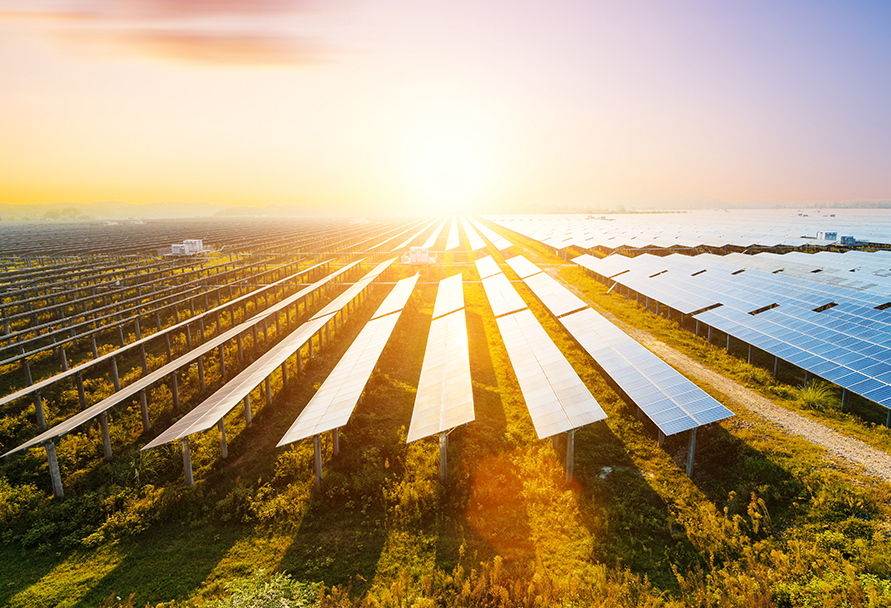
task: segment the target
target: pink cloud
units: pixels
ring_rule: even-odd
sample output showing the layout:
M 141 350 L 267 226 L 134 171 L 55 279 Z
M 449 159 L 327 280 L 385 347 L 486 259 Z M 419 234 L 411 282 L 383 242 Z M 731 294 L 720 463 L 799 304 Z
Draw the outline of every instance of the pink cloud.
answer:
M 37 0 L 0 0 L 0 20 L 29 20 L 67 41 L 109 43 L 143 54 L 198 62 L 244 64 L 310 64 L 328 60 L 330 50 L 313 35 L 314 24 L 337 9 L 342 9 L 349 0 L 326 2 L 323 7 L 315 0 L 74 0 L 52 2 Z

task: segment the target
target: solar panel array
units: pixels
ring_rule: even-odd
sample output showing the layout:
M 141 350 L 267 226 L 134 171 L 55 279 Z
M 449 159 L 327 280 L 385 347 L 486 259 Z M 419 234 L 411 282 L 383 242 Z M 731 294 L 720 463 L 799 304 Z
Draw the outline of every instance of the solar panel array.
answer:
M 445 225 L 449 218 L 445 217 L 438 226 L 425 241 L 422 247 L 427 248 L 432 248 L 438 239 Z
M 472 251 L 477 251 L 486 248 L 486 244 L 485 243 L 478 233 L 468 221 L 462 219 L 461 224 L 467 237 Z
M 639 256 L 632 258 L 614 255 L 600 260 L 587 255 L 576 258 L 577 263 L 621 286 L 686 314 L 692 314 L 694 319 L 799 367 L 808 372 L 891 409 L 891 313 L 884 309 L 891 298 L 884 290 L 865 287 L 857 289 L 809 278 L 824 273 L 802 272 L 788 274 L 782 271 L 788 265 L 801 264 L 802 255 L 795 255 L 787 265 L 781 256 L 758 254 L 753 256 L 729 256 L 729 263 L 719 256 Z M 874 258 L 864 258 L 872 254 L 861 253 L 851 257 L 858 265 L 869 264 L 870 274 L 880 281 L 890 255 L 883 254 Z M 826 252 L 813 257 L 822 266 L 845 268 L 851 264 L 842 259 L 852 255 Z
M 278 447 L 344 426 L 348 421 L 381 354 L 418 279 L 418 274 L 397 282 L 394 288 L 353 342 L 335 367 L 279 442 Z
M 203 355 L 233 339 L 264 319 L 290 306 L 362 261 L 358 260 L 321 279 L 252 318 L 228 330 L 159 368 L 97 403 L 63 421 L 34 438 L 7 452 L 2 456 L 8 456 L 19 451 L 53 440 L 66 434 L 140 392 Z
M 589 215 L 520 214 L 489 216 L 485 219 L 556 249 L 573 246 L 585 249 L 600 247 L 614 250 L 623 248 L 664 247 L 694 248 L 701 246 L 720 248 L 729 245 L 738 247 L 763 246 L 832 246 L 835 241 L 821 241 L 816 238 L 819 231 L 835 231 L 841 236 L 852 236 L 861 242 L 891 243 L 891 210 L 834 209 L 830 212 L 804 212 L 788 209 L 760 210 L 699 210 L 680 213 Z
M 473 218 L 469 218 L 470 223 L 490 241 L 498 251 L 503 252 L 509 248 L 512 244 L 511 242 L 487 226 Z
M 549 310 L 608 375 L 662 432 L 666 437 L 729 417 L 734 414 L 677 371 L 576 297 L 566 288 L 544 272 L 526 277 L 524 281 Z M 514 258 L 507 263 L 530 270 L 533 265 L 527 260 L 520 265 Z M 583 310 L 575 308 L 581 302 Z
M 322 310 L 273 347 L 262 356 L 169 428 L 145 446 L 143 450 L 181 439 L 193 434 L 205 431 L 215 426 L 229 412 L 242 402 L 246 396 L 276 370 L 291 356 L 306 343 L 333 318 L 336 313 L 352 299 L 395 260 L 395 258 L 381 263 L 354 285 L 330 303 Z
M 499 272 L 482 280 L 483 286 L 491 307 L 496 318 L 506 314 L 509 314 L 527 308 L 526 304 L 504 274 L 505 273 Z
M 483 283 L 510 360 L 539 438 L 550 437 L 607 418 L 605 413 L 569 363 L 538 322 L 502 272 L 486 278 Z M 489 264 L 485 258 L 476 261 L 477 268 L 486 268 Z
M 425 437 L 442 433 L 474 419 L 473 398 L 470 368 L 468 341 L 461 275 L 455 275 L 440 282 L 434 309 L 446 310 L 441 317 L 435 314 L 430 328 L 407 440 L 412 442 Z M 459 303 L 456 295 L 460 295 Z

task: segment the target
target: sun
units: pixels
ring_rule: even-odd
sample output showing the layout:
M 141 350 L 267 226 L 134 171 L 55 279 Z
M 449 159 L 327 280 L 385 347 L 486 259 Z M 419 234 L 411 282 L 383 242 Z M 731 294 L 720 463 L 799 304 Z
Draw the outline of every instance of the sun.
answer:
M 480 143 L 472 135 L 460 129 L 443 129 L 428 135 L 419 142 L 414 158 L 414 171 L 419 191 L 427 203 L 444 211 L 454 211 L 458 208 L 468 205 L 480 193 L 484 172 L 484 160 Z

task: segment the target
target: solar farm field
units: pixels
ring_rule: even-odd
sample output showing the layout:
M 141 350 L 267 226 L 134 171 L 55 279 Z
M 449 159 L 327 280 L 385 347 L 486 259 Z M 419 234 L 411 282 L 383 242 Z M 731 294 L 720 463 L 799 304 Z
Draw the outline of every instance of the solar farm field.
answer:
M 820 246 L 775 228 L 759 251 L 742 228 L 720 245 L 702 235 L 678 237 L 677 226 L 657 217 L 648 229 L 574 217 L 447 217 L 380 220 L 197 220 L 116 226 L 3 227 L 0 251 L 0 532 L 0 606 L 248 606 L 278 597 L 281 606 L 696 606 L 891 605 L 891 464 L 888 399 L 891 298 L 884 276 L 891 271 L 880 225 L 857 247 Z M 754 406 L 761 402 L 835 435 L 841 451 Z M 198 253 L 171 256 L 171 244 L 190 238 L 204 241 Z

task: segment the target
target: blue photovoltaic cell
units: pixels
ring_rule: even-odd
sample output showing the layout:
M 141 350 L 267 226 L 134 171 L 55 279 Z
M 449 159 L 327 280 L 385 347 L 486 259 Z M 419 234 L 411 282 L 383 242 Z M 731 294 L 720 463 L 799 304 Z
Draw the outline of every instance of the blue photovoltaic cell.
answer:
M 665 435 L 671 435 L 732 416 L 732 412 L 711 397 L 667 364 L 593 310 L 585 309 L 559 318 L 561 323 L 598 364 L 643 411 Z

